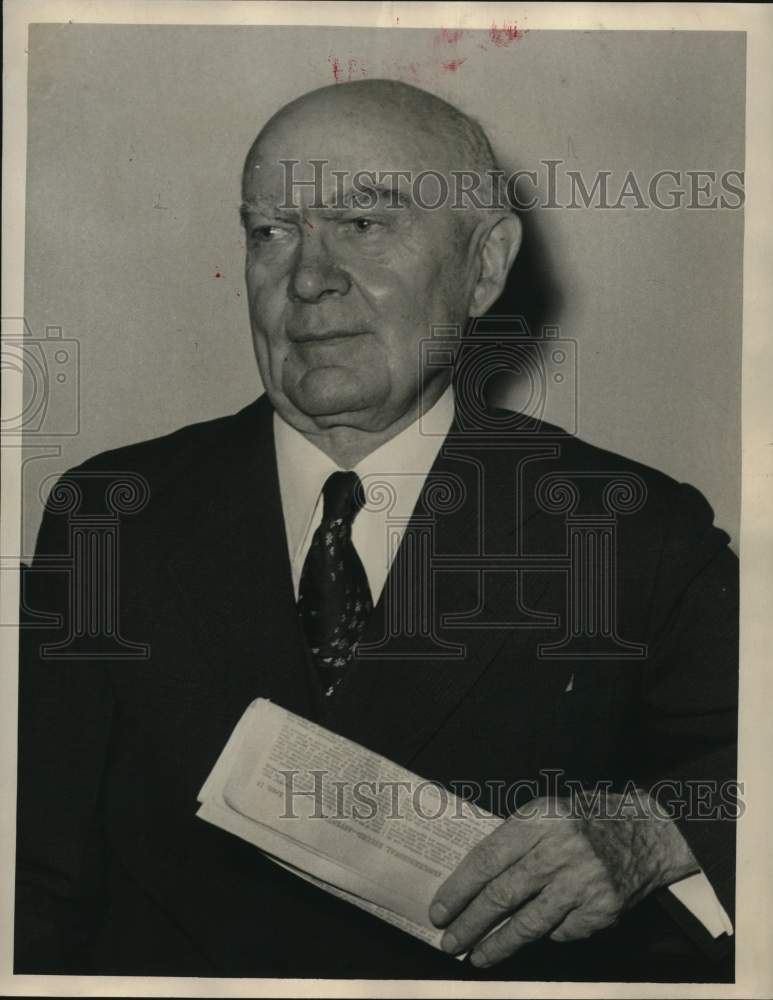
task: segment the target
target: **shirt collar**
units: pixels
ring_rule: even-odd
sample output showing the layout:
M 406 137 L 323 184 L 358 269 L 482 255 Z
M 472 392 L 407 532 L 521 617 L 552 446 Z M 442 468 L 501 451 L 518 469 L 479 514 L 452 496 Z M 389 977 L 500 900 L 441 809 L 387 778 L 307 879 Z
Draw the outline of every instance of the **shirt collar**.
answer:
M 342 470 L 333 460 L 290 425 L 275 410 L 273 423 L 280 491 L 290 556 L 293 560 L 307 533 L 325 482 L 331 473 Z M 454 394 L 450 385 L 430 410 L 399 433 L 361 460 L 354 469 L 359 477 L 397 475 L 416 483 L 417 477 L 426 477 L 451 426 L 454 415 Z M 411 512 L 420 491 L 416 491 L 407 513 Z

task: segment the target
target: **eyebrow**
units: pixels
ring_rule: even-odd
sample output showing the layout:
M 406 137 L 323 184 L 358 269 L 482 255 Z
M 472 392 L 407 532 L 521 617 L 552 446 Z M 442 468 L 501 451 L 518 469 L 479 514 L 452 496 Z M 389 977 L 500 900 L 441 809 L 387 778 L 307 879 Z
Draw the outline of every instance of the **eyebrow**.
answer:
M 395 202 L 399 203 L 400 207 L 409 208 L 413 203 L 412 198 L 405 192 L 401 191 L 399 187 L 393 184 L 378 183 L 373 185 L 363 184 L 362 186 L 364 190 L 381 195 L 389 196 L 391 202 Z
M 342 194 L 340 200 L 331 204 L 327 203 L 315 209 L 319 211 L 342 210 L 357 208 L 357 198 L 367 198 L 371 193 L 389 199 L 389 207 L 409 208 L 414 204 L 409 195 L 394 185 L 381 183 L 373 184 L 361 182 L 359 190 L 350 189 Z M 248 215 L 259 212 L 271 217 L 292 220 L 300 219 L 306 210 L 296 207 L 282 207 L 266 197 L 245 198 L 240 207 L 240 214 L 243 219 Z M 338 191 L 333 194 L 338 198 Z
M 240 205 L 239 212 L 242 217 L 257 212 L 262 212 L 268 215 L 274 215 L 281 210 L 270 199 L 257 197 L 255 198 L 245 198 Z

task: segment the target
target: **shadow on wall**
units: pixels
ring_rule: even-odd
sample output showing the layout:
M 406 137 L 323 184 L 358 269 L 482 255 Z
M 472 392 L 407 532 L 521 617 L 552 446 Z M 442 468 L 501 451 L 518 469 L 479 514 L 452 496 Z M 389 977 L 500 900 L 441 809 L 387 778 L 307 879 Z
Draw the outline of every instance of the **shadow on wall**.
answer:
M 480 327 L 492 336 L 527 337 L 538 342 L 543 339 L 545 328 L 559 330 L 564 304 L 562 290 L 553 269 L 538 214 L 533 211 L 518 213 L 524 229 L 521 248 L 502 294 L 480 323 Z M 511 355 L 512 367 L 492 374 L 487 380 L 485 393 L 488 404 L 512 410 L 533 409 L 537 388 L 533 383 L 534 366 L 529 363 L 534 354 L 534 349 L 527 352 L 515 352 Z M 522 323 L 516 322 L 515 317 L 521 318 Z

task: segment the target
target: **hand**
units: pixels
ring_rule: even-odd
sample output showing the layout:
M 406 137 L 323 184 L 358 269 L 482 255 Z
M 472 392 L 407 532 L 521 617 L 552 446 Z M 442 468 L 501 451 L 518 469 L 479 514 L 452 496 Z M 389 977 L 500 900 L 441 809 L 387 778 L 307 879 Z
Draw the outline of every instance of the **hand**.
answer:
M 451 954 L 461 953 L 475 946 L 470 959 L 473 965 L 484 968 L 503 960 L 528 943 L 547 935 L 557 943 L 583 938 L 617 922 L 623 912 L 653 890 L 700 870 L 681 832 L 642 791 L 631 814 L 632 797 L 608 794 L 601 816 L 573 811 L 569 799 L 534 799 L 473 848 L 436 893 L 429 913 L 434 925 L 447 927 L 441 946 Z M 494 933 L 480 941 L 495 926 Z

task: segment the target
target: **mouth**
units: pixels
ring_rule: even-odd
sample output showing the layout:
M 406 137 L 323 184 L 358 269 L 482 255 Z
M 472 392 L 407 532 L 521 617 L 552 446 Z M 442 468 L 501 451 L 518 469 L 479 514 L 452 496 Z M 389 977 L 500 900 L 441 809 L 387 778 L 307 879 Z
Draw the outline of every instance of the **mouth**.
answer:
M 332 329 L 331 330 L 312 332 L 288 332 L 288 338 L 291 343 L 302 345 L 310 345 L 327 343 L 333 344 L 367 334 L 370 331 L 362 330 L 354 330 Z

